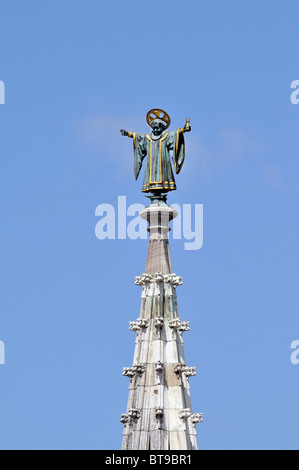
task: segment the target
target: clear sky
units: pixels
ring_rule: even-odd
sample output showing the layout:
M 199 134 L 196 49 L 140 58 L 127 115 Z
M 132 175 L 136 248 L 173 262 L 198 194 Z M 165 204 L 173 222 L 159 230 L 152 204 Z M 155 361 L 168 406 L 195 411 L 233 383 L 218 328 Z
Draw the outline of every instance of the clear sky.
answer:
M 134 286 L 134 277 L 144 271 L 147 248 L 147 240 L 98 240 L 95 235 L 95 209 L 101 202 L 116 205 L 119 195 L 126 196 L 128 204 L 147 202 L 140 191 L 142 180 L 134 181 L 132 141 L 120 136 L 119 128 L 147 133 L 146 112 L 155 106 L 165 109 L 172 118 L 172 129 L 184 125 L 186 117 L 191 118 L 192 132 L 186 136 L 187 151 L 184 170 L 177 178 L 178 191 L 169 196 L 169 203 L 204 204 L 204 245 L 200 251 L 185 251 L 183 239 L 170 241 L 174 271 L 183 277 L 184 285 L 177 290 L 181 318 L 191 322 L 191 331 L 184 336 L 187 364 L 197 368 L 197 376 L 190 379 L 194 412 L 204 412 L 204 424 L 197 426 L 200 449 L 298 449 L 299 395 L 299 366 L 291 365 L 291 342 L 299 338 L 298 291 L 298 169 L 298 138 L 299 106 L 291 104 L 291 82 L 299 79 L 298 0 L 279 1 L 167 0 L 161 2 L 78 0 L 4 0 L 0 6 L 0 80 L 5 83 L 6 105 L 0 105 L 0 197 L 1 211 L 0 290 L 0 340 L 5 344 L 6 364 L 0 366 L 0 449 L 118 449 L 121 445 L 123 427 L 119 420 L 127 405 L 129 379 L 122 377 L 122 367 L 132 365 L 135 339 L 127 324 L 139 317 L 141 288 Z

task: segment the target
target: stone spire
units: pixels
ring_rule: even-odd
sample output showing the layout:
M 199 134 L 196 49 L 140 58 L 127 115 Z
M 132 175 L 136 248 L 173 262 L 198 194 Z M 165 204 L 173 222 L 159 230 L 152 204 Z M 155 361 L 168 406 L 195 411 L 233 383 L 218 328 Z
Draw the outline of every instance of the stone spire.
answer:
M 182 278 L 173 273 L 168 243 L 169 222 L 178 215 L 172 208 L 163 203 L 152 205 L 141 212 L 140 216 L 149 222 L 149 246 L 145 273 L 136 278 L 135 284 L 142 287 L 142 302 L 140 316 L 136 321 L 130 323 L 130 330 L 136 333 L 135 352 L 133 366 L 124 368 L 123 375 L 129 378 L 129 395 L 127 411 L 121 418 L 124 428 L 122 450 L 197 450 L 196 424 L 202 422 L 202 413 L 193 413 L 190 396 L 189 378 L 196 375 L 195 368 L 186 366 L 183 345 L 183 333 L 189 330 L 189 322 L 181 320 L 178 313 L 176 287 L 182 285 Z

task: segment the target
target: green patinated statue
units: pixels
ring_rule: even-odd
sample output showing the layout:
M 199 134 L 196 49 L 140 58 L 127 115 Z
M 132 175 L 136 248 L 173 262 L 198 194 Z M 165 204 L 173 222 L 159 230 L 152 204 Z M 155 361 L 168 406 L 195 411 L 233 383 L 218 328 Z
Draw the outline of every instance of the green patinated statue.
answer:
M 134 146 L 134 168 L 136 181 L 141 169 L 143 160 L 147 155 L 147 159 L 142 190 L 145 193 L 152 193 L 156 197 L 161 196 L 166 199 L 166 193 L 176 189 L 176 185 L 171 163 L 171 158 L 173 161 L 175 173 L 179 174 L 183 166 L 185 155 L 185 150 L 184 133 L 191 131 L 191 129 L 188 118 L 184 127 L 172 132 L 167 131 L 170 124 L 170 119 L 167 113 L 159 109 L 153 109 L 147 113 L 147 121 L 152 129 L 151 134 L 143 134 L 132 132 L 128 132 L 122 128 L 120 132 L 123 136 L 127 136 L 133 138 Z

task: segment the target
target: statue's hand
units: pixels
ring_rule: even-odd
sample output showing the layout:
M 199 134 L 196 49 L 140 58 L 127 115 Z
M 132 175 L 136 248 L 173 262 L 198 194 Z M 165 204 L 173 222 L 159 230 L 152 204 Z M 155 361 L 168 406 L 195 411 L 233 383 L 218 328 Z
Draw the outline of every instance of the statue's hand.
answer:
M 191 131 L 191 127 L 189 124 L 188 128 L 186 124 L 184 127 L 184 132 L 190 132 Z
M 123 129 L 120 130 L 122 136 L 128 136 L 129 133 L 125 130 Z

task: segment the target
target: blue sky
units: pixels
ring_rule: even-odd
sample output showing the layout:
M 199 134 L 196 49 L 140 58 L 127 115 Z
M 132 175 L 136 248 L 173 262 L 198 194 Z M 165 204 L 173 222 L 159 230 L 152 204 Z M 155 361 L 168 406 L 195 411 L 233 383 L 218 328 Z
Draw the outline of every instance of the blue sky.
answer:
M 197 376 L 190 379 L 194 411 L 204 413 L 205 423 L 197 427 L 200 449 L 298 449 L 299 391 L 299 367 L 290 363 L 290 343 L 299 338 L 298 294 L 298 169 L 298 131 L 299 107 L 290 103 L 291 82 L 299 79 L 298 2 L 215 0 L 182 2 L 175 0 L 156 3 L 135 1 L 19 0 L 0 2 L 0 79 L 6 86 L 6 104 L 0 106 L 1 201 L 0 340 L 6 344 L 6 365 L 0 367 L 0 449 L 117 449 L 121 446 L 122 426 L 119 420 L 127 405 L 128 379 L 122 376 L 122 367 L 132 365 L 135 338 L 127 323 L 139 317 L 140 288 L 134 286 L 134 276 L 143 273 L 148 242 L 141 240 L 98 240 L 95 236 L 95 208 L 102 203 L 116 204 L 119 195 L 126 195 L 128 203 L 147 203 L 140 191 L 142 181 L 133 181 L 132 142 L 119 136 L 119 128 L 147 132 L 145 114 L 153 107 L 165 108 L 171 117 L 173 129 L 184 124 L 187 116 L 191 118 L 192 132 L 186 136 L 187 153 L 184 170 L 177 179 L 178 191 L 168 197 L 169 203 L 204 204 L 204 247 L 198 251 L 184 251 L 184 239 L 170 242 L 174 271 L 183 277 L 184 285 L 177 290 L 181 319 L 191 321 L 191 331 L 185 334 L 185 349 L 188 365 L 197 367 Z

